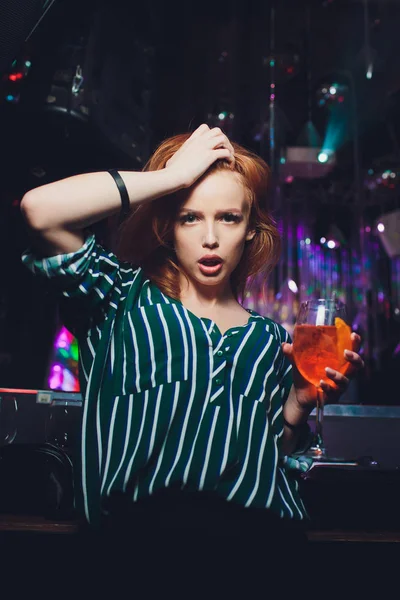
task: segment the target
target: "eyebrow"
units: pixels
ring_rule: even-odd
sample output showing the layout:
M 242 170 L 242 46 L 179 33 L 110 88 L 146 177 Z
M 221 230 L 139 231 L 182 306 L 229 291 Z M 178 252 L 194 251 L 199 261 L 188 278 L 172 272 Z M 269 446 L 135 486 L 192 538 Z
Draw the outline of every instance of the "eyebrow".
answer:
M 216 211 L 216 214 L 224 214 L 228 213 L 243 214 L 243 212 L 241 209 L 233 208 L 226 208 L 228 209 L 223 209 Z M 185 208 L 181 208 L 180 210 L 181 214 L 183 212 L 202 214 L 202 211 L 196 210 L 197 209 Z

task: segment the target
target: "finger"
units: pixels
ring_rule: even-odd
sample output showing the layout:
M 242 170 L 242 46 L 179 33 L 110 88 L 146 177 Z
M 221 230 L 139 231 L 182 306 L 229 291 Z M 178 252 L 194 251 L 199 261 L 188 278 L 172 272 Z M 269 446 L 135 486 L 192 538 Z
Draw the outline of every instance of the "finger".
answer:
M 323 390 L 324 394 L 324 403 L 334 403 L 338 401 L 344 390 L 338 387 L 335 383 L 331 384 L 321 379 L 318 386 Z
M 207 124 L 203 123 L 192 133 L 189 139 L 193 139 L 198 137 L 211 129 L 209 127 Z
M 234 156 L 233 158 L 230 152 L 227 148 L 218 148 L 214 150 L 213 151 L 215 160 L 219 160 L 224 159 L 228 160 L 229 162 L 234 161 Z
M 228 137 L 222 132 L 219 133 L 211 136 L 210 140 L 214 147 L 225 147 L 229 149 L 234 156 L 234 149 Z
M 211 138 L 223 134 L 221 135 L 225 135 L 220 127 L 215 127 L 209 130 L 209 137 Z
M 231 168 L 233 169 L 235 164 L 235 159 L 234 155 L 230 152 L 230 157 L 227 159 Z
M 360 355 L 355 352 L 348 350 L 344 350 L 344 355 L 347 361 L 357 368 L 363 368 L 364 366 L 364 362 Z
M 222 137 L 217 137 L 212 139 L 212 148 L 215 149 L 221 149 L 223 148 L 228 150 L 229 151 L 229 155 L 227 158 L 228 162 L 229 162 L 231 167 L 233 167 L 235 163 L 235 157 L 233 152 L 232 151 L 230 143 L 226 143 L 227 138 L 224 136 L 220 136 Z
M 352 346 L 350 349 L 355 352 L 358 352 L 361 346 L 361 338 L 357 333 L 353 332 L 351 334 L 351 338 Z
M 325 370 L 327 377 L 336 384 L 341 390 L 346 389 L 349 383 L 349 379 L 346 376 L 339 372 L 335 370 L 328 367 Z
M 283 353 L 289 358 L 293 358 L 293 344 L 287 343 L 282 343 L 281 346 Z
M 226 140 L 225 146 L 230 150 L 233 157 L 235 156 L 235 152 L 234 148 L 229 139 L 227 136 L 225 136 Z
M 229 144 L 227 143 L 227 139 L 225 135 L 223 134 L 219 134 L 219 135 L 211 137 L 208 142 L 208 145 L 213 148 L 222 147 L 229 148 Z

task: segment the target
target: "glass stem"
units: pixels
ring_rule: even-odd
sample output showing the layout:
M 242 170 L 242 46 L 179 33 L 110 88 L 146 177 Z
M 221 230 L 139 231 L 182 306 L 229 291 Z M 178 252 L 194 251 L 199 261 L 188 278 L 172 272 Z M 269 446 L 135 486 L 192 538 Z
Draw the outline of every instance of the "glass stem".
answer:
M 315 448 L 321 455 L 321 456 L 325 454 L 325 450 L 323 438 L 323 418 L 324 408 L 323 391 L 319 388 L 317 388 L 316 418 L 315 421 L 315 440 L 314 444 Z

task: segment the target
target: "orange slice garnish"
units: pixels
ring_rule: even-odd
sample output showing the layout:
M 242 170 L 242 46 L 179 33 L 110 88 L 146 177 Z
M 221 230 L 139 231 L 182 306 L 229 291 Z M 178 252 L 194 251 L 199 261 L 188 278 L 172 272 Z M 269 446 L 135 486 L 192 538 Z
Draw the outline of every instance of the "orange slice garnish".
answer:
M 350 365 L 350 363 L 345 359 L 344 352 L 345 348 L 346 349 L 352 350 L 351 329 L 342 318 L 335 317 L 335 325 L 337 332 L 337 343 L 338 357 L 340 366 L 340 370 L 344 375 Z

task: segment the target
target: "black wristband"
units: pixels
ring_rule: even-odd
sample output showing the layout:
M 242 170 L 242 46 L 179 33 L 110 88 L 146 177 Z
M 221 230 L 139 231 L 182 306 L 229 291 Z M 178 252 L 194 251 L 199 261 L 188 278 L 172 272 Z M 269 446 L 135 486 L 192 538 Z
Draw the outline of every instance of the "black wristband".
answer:
M 287 426 L 290 430 L 295 431 L 297 431 L 301 429 L 302 428 L 308 427 L 307 421 L 301 423 L 296 425 L 294 425 L 290 423 L 283 417 L 283 421 L 285 426 Z
M 116 184 L 120 194 L 121 201 L 120 224 L 129 213 L 130 209 L 130 205 L 128 192 L 124 182 L 118 171 L 116 169 L 112 169 L 107 171 L 113 178 Z

